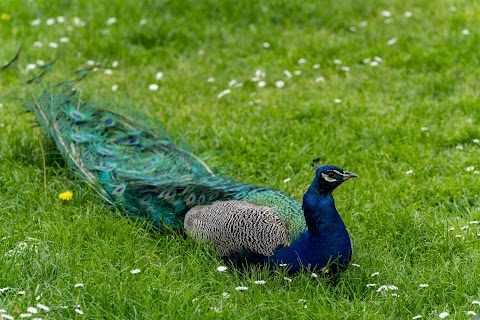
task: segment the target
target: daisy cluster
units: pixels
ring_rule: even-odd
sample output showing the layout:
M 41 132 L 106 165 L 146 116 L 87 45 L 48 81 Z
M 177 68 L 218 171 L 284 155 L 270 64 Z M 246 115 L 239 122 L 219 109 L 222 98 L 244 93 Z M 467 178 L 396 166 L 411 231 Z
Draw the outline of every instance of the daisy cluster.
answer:
M 9 312 L 5 309 L 0 308 L 0 319 L 13 320 L 17 318 L 24 319 L 41 320 L 45 318 L 52 319 L 51 311 L 71 308 L 75 313 L 79 315 L 83 315 L 85 313 L 82 310 L 80 305 L 76 304 L 70 307 L 63 305 L 53 306 L 45 304 L 39 301 L 43 299 L 41 294 L 34 299 L 36 302 L 35 306 L 30 305 L 24 309 L 17 306 L 15 309 Z M 13 288 L 6 287 L 4 288 L 0 288 L 0 293 L 16 294 L 20 300 L 31 301 L 33 300 L 25 290 L 17 290 Z M 83 288 L 85 286 L 81 283 L 78 283 L 73 286 L 74 290 L 78 290 Z
M 388 295 L 395 298 L 399 298 L 400 294 L 396 293 L 400 290 L 397 286 L 389 284 L 390 285 L 378 285 L 375 283 L 366 283 L 366 288 L 373 290 L 373 294 L 381 294 L 381 296 L 385 297 Z M 418 286 L 419 290 L 428 290 L 430 284 L 424 283 L 419 283 Z M 442 319 L 446 318 L 450 315 L 448 311 L 444 311 L 437 315 Z M 465 312 L 467 316 L 476 316 L 477 312 L 473 310 L 469 310 Z M 470 303 L 474 308 L 480 306 L 480 301 L 474 300 Z M 412 320 L 419 319 L 425 317 L 421 313 L 412 317 Z M 378 272 L 374 272 L 370 277 L 376 277 L 381 274 Z

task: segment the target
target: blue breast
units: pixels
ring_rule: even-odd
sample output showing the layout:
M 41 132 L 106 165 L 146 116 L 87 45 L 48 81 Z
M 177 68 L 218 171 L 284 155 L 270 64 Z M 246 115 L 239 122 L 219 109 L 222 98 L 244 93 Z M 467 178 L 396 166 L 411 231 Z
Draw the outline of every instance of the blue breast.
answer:
M 347 230 L 335 206 L 332 194 L 322 195 L 314 190 L 308 190 L 304 197 L 303 204 L 303 208 L 308 229 L 304 232 L 288 247 L 281 248 L 272 256 L 265 259 L 272 267 L 279 265 L 286 264 L 290 273 L 294 273 L 306 268 L 312 271 L 318 271 L 326 267 L 333 273 L 337 271 L 339 267 L 347 265 L 351 258 L 353 252 L 350 238 Z

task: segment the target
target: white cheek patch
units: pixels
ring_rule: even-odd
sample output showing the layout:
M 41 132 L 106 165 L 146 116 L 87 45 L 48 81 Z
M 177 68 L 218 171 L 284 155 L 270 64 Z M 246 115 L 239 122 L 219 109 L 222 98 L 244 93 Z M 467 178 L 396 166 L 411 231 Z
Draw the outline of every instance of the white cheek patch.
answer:
M 338 180 L 334 178 L 329 177 L 327 174 L 321 173 L 322 178 L 326 181 L 329 182 L 337 182 Z
M 348 176 L 344 173 L 340 172 L 336 170 L 333 170 L 335 173 L 343 177 L 344 177 Z

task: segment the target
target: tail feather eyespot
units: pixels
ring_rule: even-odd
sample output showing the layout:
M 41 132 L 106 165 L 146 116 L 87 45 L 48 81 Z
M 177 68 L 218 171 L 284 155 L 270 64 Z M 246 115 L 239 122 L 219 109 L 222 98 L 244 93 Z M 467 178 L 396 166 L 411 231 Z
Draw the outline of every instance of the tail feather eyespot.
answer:
M 247 191 L 244 191 L 240 192 L 234 195 L 233 198 L 237 200 L 239 200 L 247 196 L 248 194 L 248 192 Z
M 68 112 L 67 112 L 70 117 L 76 122 L 79 122 L 86 121 L 89 117 L 90 116 L 77 110 L 72 110 Z
M 98 153 L 100 153 L 102 155 L 109 156 L 114 154 L 114 151 L 112 149 L 105 147 L 98 147 L 97 149 Z
M 153 196 L 149 194 L 145 196 L 140 200 L 140 204 L 142 205 L 145 205 L 149 203 L 151 201 L 152 197 Z
M 115 120 L 111 117 L 105 117 L 101 120 L 102 122 L 105 126 L 110 127 L 114 125 L 115 124 Z
M 196 198 L 196 194 L 194 193 L 192 193 L 185 198 L 185 204 L 189 207 L 193 206 L 195 202 Z
M 127 187 L 123 184 L 118 186 L 113 189 L 112 194 L 116 195 L 119 194 L 123 194 L 126 188 Z
M 139 139 L 137 138 L 130 138 L 127 142 L 126 141 L 127 145 L 137 145 L 139 143 Z

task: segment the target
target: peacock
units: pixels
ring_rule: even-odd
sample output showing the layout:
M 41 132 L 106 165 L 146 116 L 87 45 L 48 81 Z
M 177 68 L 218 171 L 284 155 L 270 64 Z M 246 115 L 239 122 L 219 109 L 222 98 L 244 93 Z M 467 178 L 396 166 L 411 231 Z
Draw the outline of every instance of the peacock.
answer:
M 315 161 L 315 176 L 304 196 L 302 204 L 278 190 L 251 184 L 244 184 L 219 176 L 198 157 L 186 150 L 175 146 L 166 134 L 128 117 L 106 109 L 92 101 L 83 100 L 75 86 L 79 79 L 62 82 L 41 90 L 39 94 L 24 100 L 25 107 L 33 113 L 46 134 L 54 140 L 57 149 L 70 168 L 97 191 L 107 203 L 116 207 L 128 217 L 149 221 L 159 228 L 170 228 L 183 229 L 195 239 L 213 245 L 221 258 L 239 267 L 251 264 L 265 264 L 273 269 L 281 266 L 292 274 L 304 269 L 313 272 L 329 268 L 332 274 L 348 265 L 353 253 L 352 243 L 344 223 L 336 209 L 332 192 L 345 181 L 359 176 L 335 166 L 321 166 Z M 43 72 L 36 80 L 44 76 Z

